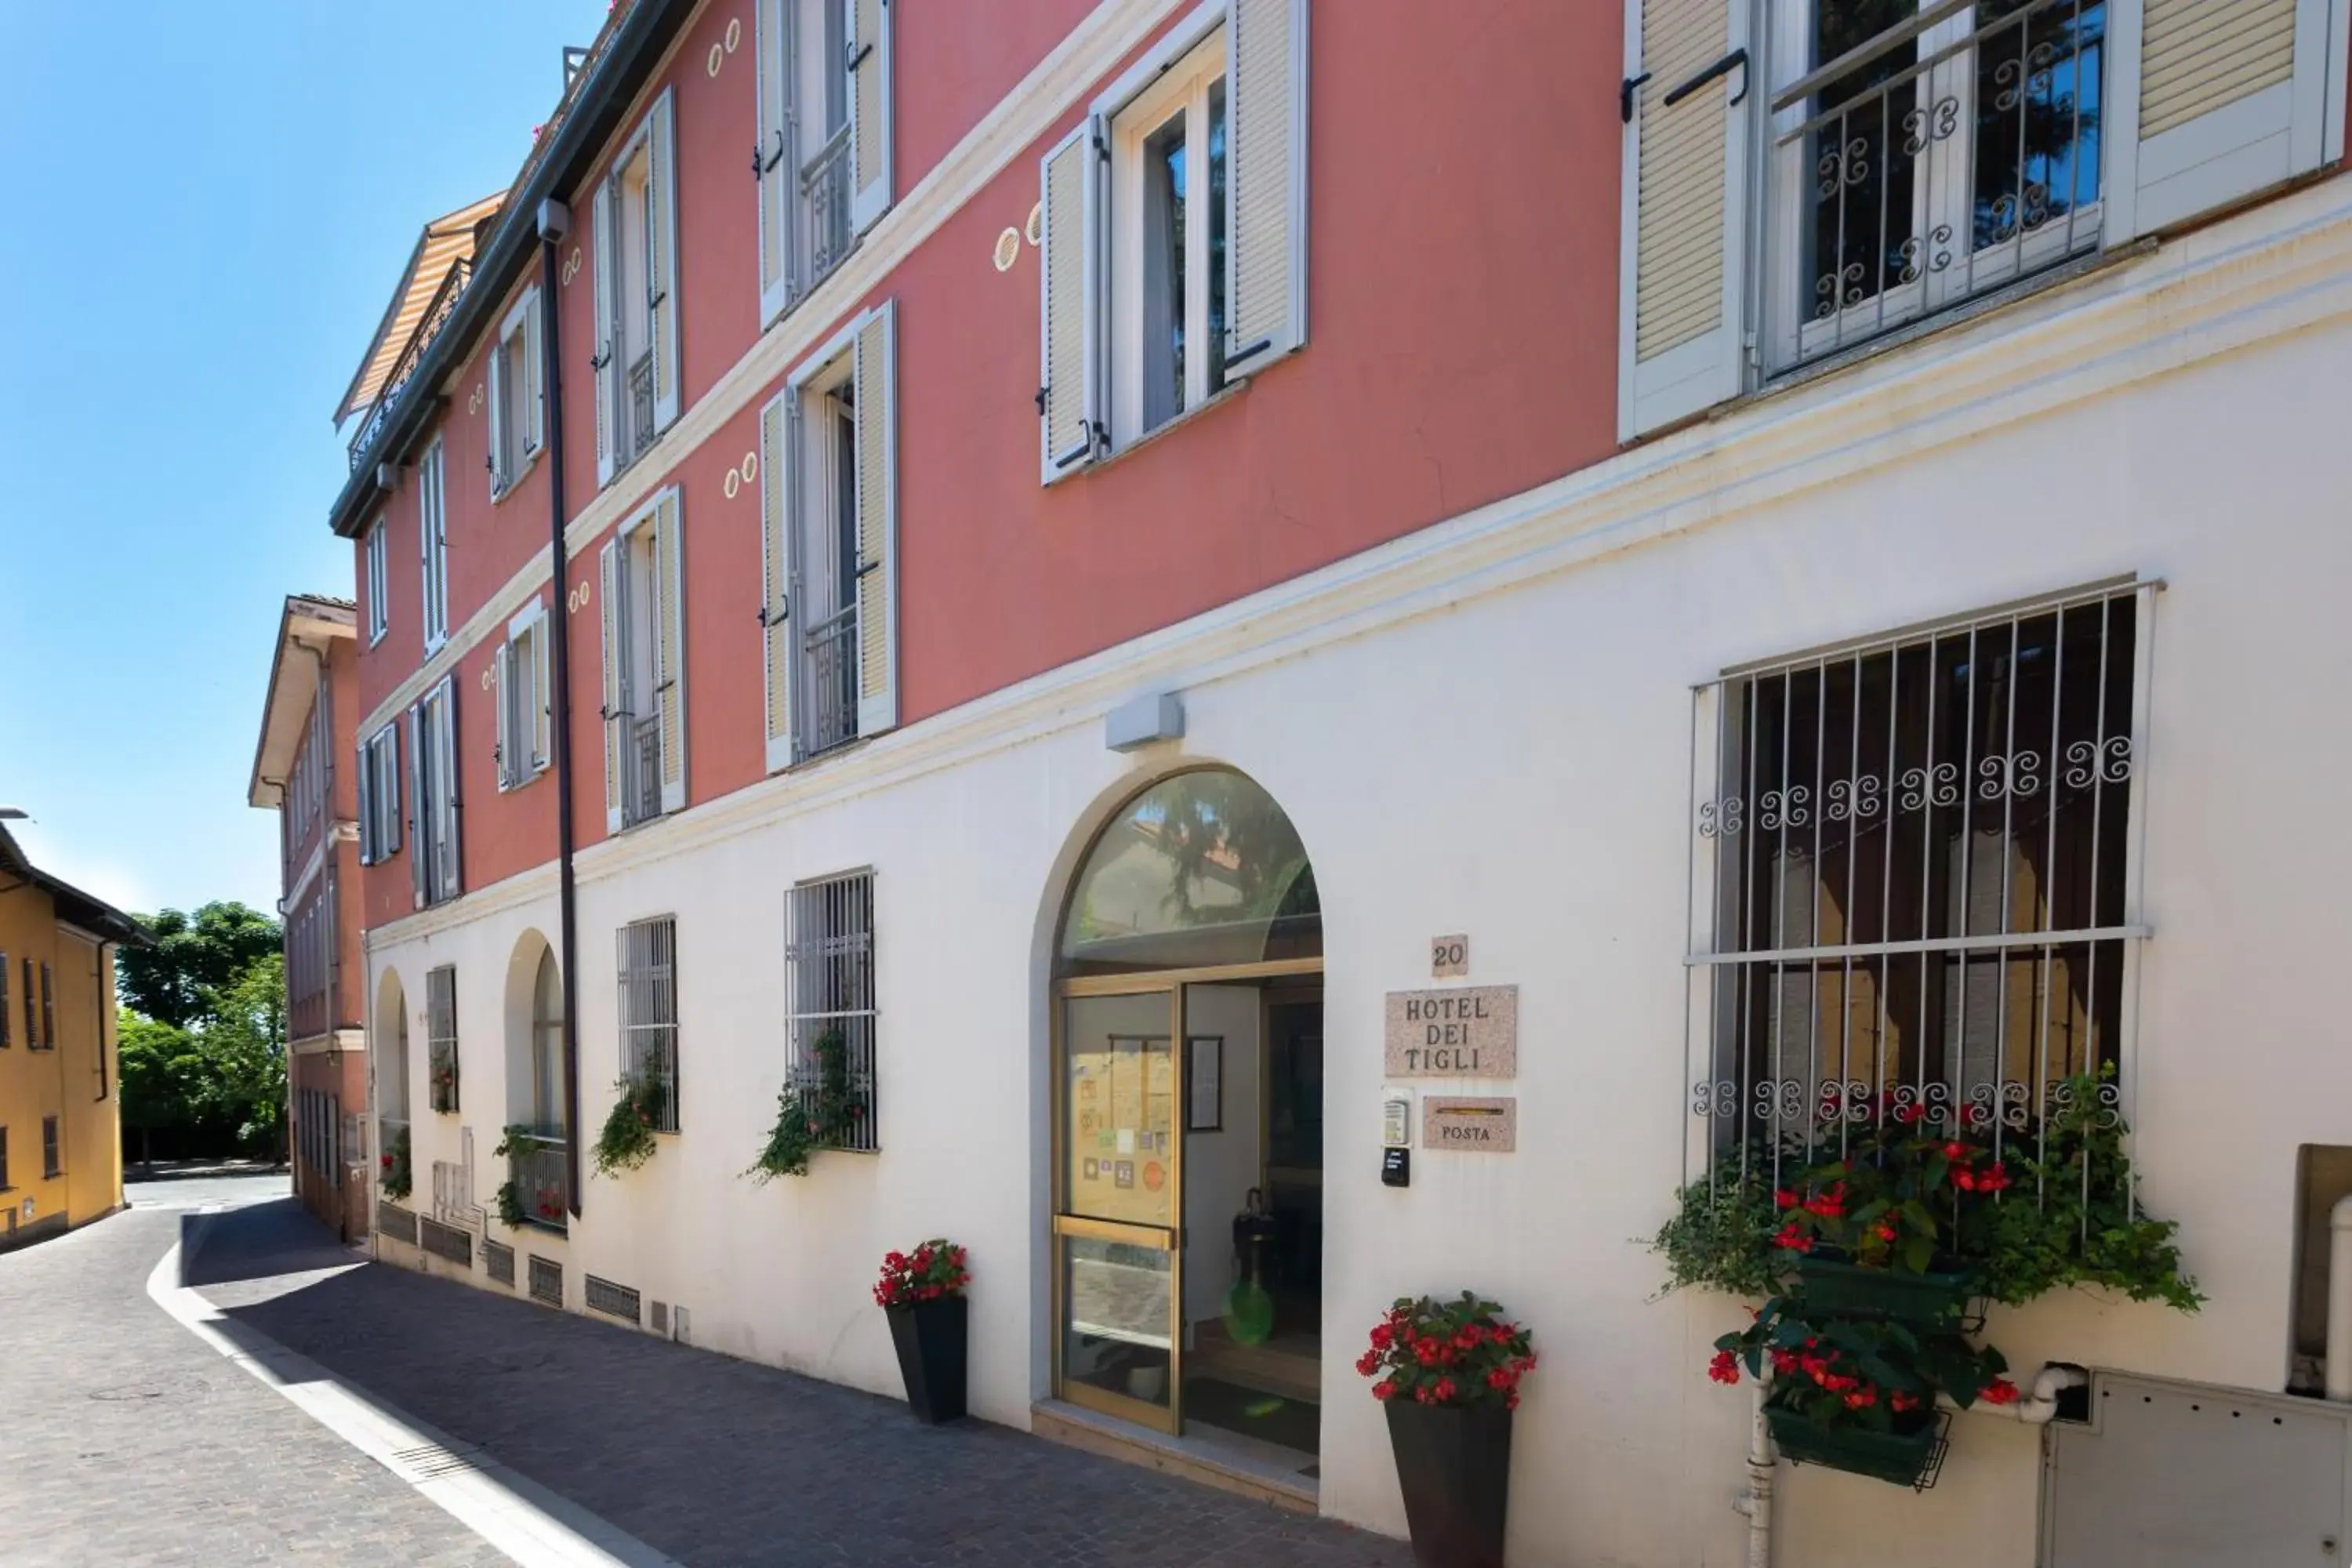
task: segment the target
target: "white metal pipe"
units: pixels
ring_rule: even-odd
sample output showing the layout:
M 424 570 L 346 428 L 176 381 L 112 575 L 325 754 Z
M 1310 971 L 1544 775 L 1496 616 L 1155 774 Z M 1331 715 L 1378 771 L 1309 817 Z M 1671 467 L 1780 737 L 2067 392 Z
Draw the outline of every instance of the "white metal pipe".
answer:
M 1752 1386 L 1751 1424 L 1748 1461 L 1748 1483 L 1747 1491 L 1737 1500 L 1736 1509 L 1748 1519 L 1747 1568 L 1771 1568 L 1772 1502 L 1776 1458 L 1764 1412 L 1769 1386 L 1769 1375 L 1756 1379 Z
M 2031 1390 L 2008 1405 L 1992 1405 L 1980 1398 L 1966 1409 L 1969 1414 L 1992 1415 L 2019 1421 L 2030 1425 L 2046 1425 L 2055 1416 L 2059 1395 L 2064 1391 L 2087 1384 L 2087 1374 L 2078 1368 L 2049 1363 L 2035 1375 Z M 1961 1408 L 1946 1397 L 1939 1397 L 1940 1408 L 1958 1411 Z
M 2336 1201 L 2330 1215 L 2330 1245 L 2325 1364 L 2325 1394 L 2329 1400 L 2352 1402 L 2352 1195 Z

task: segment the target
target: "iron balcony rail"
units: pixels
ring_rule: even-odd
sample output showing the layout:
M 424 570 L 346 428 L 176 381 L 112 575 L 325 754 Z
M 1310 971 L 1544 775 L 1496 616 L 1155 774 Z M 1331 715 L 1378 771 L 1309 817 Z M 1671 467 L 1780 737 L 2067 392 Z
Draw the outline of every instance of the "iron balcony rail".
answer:
M 630 402 L 632 443 L 630 456 L 632 459 L 650 447 L 655 434 L 655 373 L 654 350 L 649 347 L 630 367 L 628 373 L 628 391 Z
M 2102 0 L 2031 0 L 1995 18 L 1979 7 L 1941 0 L 1799 78 L 1776 96 L 1775 175 L 1771 186 L 1784 280 L 1777 289 L 1789 315 L 1776 340 L 1777 368 L 1816 359 L 2054 266 L 2099 244 L 2106 6 Z
M 509 1134 L 509 1176 L 528 1223 L 562 1234 L 568 1228 L 568 1140 L 557 1130 Z
M 364 464 L 397 407 L 421 360 L 447 321 L 469 280 L 473 270 L 470 259 L 462 257 L 453 263 L 417 323 L 349 446 L 349 459 L 352 471 L 358 471 Z
M 633 763 L 628 804 L 630 822 L 648 821 L 661 814 L 661 725 L 658 714 L 632 723 L 629 754 Z
M 851 129 L 846 124 L 831 135 L 815 154 L 803 165 L 800 177 L 803 206 L 810 227 L 810 287 L 822 279 L 846 255 L 850 238 L 849 205 Z
M 803 706 L 805 726 L 803 740 L 804 752 L 812 756 L 856 740 L 857 710 L 856 687 L 859 668 L 858 606 L 853 603 L 812 626 L 803 641 L 809 700 Z

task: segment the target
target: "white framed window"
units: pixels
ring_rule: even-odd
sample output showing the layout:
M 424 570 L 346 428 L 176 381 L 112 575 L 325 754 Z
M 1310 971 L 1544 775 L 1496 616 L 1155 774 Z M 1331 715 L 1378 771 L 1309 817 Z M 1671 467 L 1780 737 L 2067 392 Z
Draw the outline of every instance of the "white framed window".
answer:
M 449 674 L 409 710 L 409 828 L 415 902 L 420 909 L 455 897 L 461 889 L 459 777 L 457 741 L 455 676 Z
M 677 417 L 680 407 L 676 162 L 673 93 L 665 89 L 596 186 L 591 205 L 597 350 L 593 357 L 600 485 L 635 462 Z
M 2123 582 L 1994 608 L 1917 629 L 1740 668 L 1696 690 L 1693 717 L 1686 1152 L 1688 1176 L 1729 1188 L 1778 1181 L 1780 1163 L 1825 1157 L 1853 1134 L 1896 1121 L 2031 1147 L 2070 1111 L 2125 1109 L 2133 1081 L 2143 909 L 2144 785 L 2138 763 L 2147 728 L 2156 585 Z
M 422 605 L 425 648 L 428 654 L 438 649 L 447 639 L 448 623 L 446 525 L 444 447 L 437 436 L 426 449 L 417 468 Z
M 874 873 L 871 868 L 806 881 L 789 889 L 786 910 L 786 983 L 790 1058 L 787 1082 L 803 1090 L 803 1102 L 819 1107 L 827 1123 L 818 1129 L 824 1147 L 871 1152 L 879 1149 L 876 1094 L 878 1037 L 877 1028 Z
M 428 1058 L 428 1103 L 435 1113 L 457 1114 L 461 1109 L 456 978 L 454 966 L 446 964 L 428 970 L 425 976 Z
M 2341 156 L 2344 112 L 2326 62 L 2342 55 L 2343 0 L 1627 0 L 1620 426 L 1627 437 L 1668 426 L 1778 374 L 1834 356 L 2117 244 L 2208 215 Z
M 603 643 L 603 721 L 604 728 L 607 827 L 613 833 L 684 807 L 687 798 L 687 749 L 681 504 L 679 491 L 674 487 L 662 490 L 623 523 L 599 553 Z
M 488 464 L 493 499 L 502 496 L 523 477 L 541 450 L 544 437 L 541 299 L 536 285 L 528 288 L 502 321 L 488 359 Z
M 761 414 L 768 765 L 777 770 L 896 726 L 897 720 L 895 311 L 888 300 L 856 319 L 794 372 Z
M 1085 120 L 1041 160 L 1041 474 L 1047 483 L 1141 438 L 1306 342 L 1307 29 L 1305 0 L 1215 0 L 1188 15 L 1094 104 Z
M 678 1036 L 676 921 L 670 916 L 627 924 L 618 931 L 618 971 L 621 1033 L 620 1050 L 624 1079 L 635 1085 L 656 1084 L 660 1091 L 654 1123 L 657 1131 L 675 1133 L 680 1130 L 678 1098 Z
M 390 599 L 388 561 L 388 537 L 384 521 L 380 515 L 369 525 L 364 542 L 364 572 L 369 643 L 371 647 L 382 640 L 388 631 L 390 621 Z
M 498 694 L 496 759 L 499 790 L 520 788 L 544 771 L 550 763 L 549 658 L 545 605 L 537 599 L 510 620 L 505 639 L 494 653 L 494 682 Z
M 399 763 L 399 727 L 396 722 L 386 724 L 358 746 L 356 773 L 360 858 L 363 866 L 382 862 L 401 847 L 401 775 Z
M 890 0 L 756 0 L 760 123 L 754 166 L 759 187 L 761 321 L 771 321 L 823 279 L 889 204 L 892 128 Z

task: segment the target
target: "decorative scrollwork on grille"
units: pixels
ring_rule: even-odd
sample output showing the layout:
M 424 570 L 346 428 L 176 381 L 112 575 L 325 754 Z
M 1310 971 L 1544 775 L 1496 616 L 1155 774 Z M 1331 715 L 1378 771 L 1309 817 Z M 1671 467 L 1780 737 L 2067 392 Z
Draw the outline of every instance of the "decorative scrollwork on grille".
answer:
M 1691 1114 L 1704 1119 L 1734 1118 L 1739 1114 L 1740 1099 L 1737 1084 L 1729 1079 L 1703 1079 L 1693 1085 Z
M 1792 828 L 1801 828 L 1811 822 L 1811 792 L 1808 786 L 1797 784 L 1783 791 L 1769 791 L 1759 796 L 1758 824 L 1764 830 L 1776 830 L 1784 826 Z
M 1820 1083 L 1817 1095 L 1820 1117 L 1822 1121 L 1860 1123 L 1871 1119 L 1874 1102 L 1869 1083 L 1858 1079 L 1828 1079 Z
M 1968 1122 L 1974 1129 L 1990 1128 L 1996 1121 L 2011 1131 L 2022 1131 L 2032 1124 L 2031 1094 L 2023 1081 L 2009 1080 L 1998 1084 L 1987 1083 L 1977 1085 L 1969 1094 Z
M 1898 781 L 1898 806 L 1905 812 L 1918 811 L 1930 805 L 1941 807 L 1958 804 L 1960 795 L 1958 765 L 1948 762 L 1929 767 L 1915 767 L 1905 772 Z
M 1876 775 L 1864 775 L 1855 779 L 1832 781 L 1828 786 L 1825 795 L 1825 817 L 1831 822 L 1843 822 L 1851 818 L 1866 820 L 1875 816 L 1883 805 L 1883 783 Z
M 1743 830 L 1745 807 L 1743 798 L 1736 795 L 1723 796 L 1719 800 L 1702 802 L 1698 809 L 1697 830 L 1702 837 L 1735 837 Z
M 2063 1119 L 2080 1112 L 2090 1125 L 2102 1130 L 2112 1130 L 2121 1124 L 2121 1087 L 2113 1081 L 2101 1081 L 2095 1086 L 2090 1107 L 2080 1107 L 2074 1080 L 2061 1079 L 2047 1086 L 2051 1112 L 2054 1119 Z
M 2066 786 L 2079 790 L 2091 787 L 2095 781 L 2121 784 L 2132 776 L 2134 763 L 2132 742 L 2128 736 L 2109 736 L 2102 742 L 2076 741 L 2066 748 L 2067 769 L 2063 776 Z
M 1755 1113 L 1760 1119 L 1783 1122 L 1798 1122 L 1806 1120 L 1808 1099 L 1804 1083 L 1800 1079 L 1759 1079 L 1753 1087 Z
M 1996 801 L 2008 795 L 2028 799 L 2039 792 L 2042 758 L 2037 752 L 2023 749 L 2010 757 L 1988 756 L 1979 763 L 1979 795 L 1984 800 Z

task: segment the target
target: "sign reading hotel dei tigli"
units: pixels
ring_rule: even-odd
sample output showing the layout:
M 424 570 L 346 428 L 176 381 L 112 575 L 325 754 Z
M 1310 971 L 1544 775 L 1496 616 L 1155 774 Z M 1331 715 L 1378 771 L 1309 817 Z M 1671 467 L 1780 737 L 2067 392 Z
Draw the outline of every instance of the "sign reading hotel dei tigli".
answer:
M 1503 985 L 1435 989 L 1389 993 L 1385 1002 L 1385 1071 L 1390 1078 L 1423 1077 L 1506 1079 L 1516 1078 L 1517 986 Z

